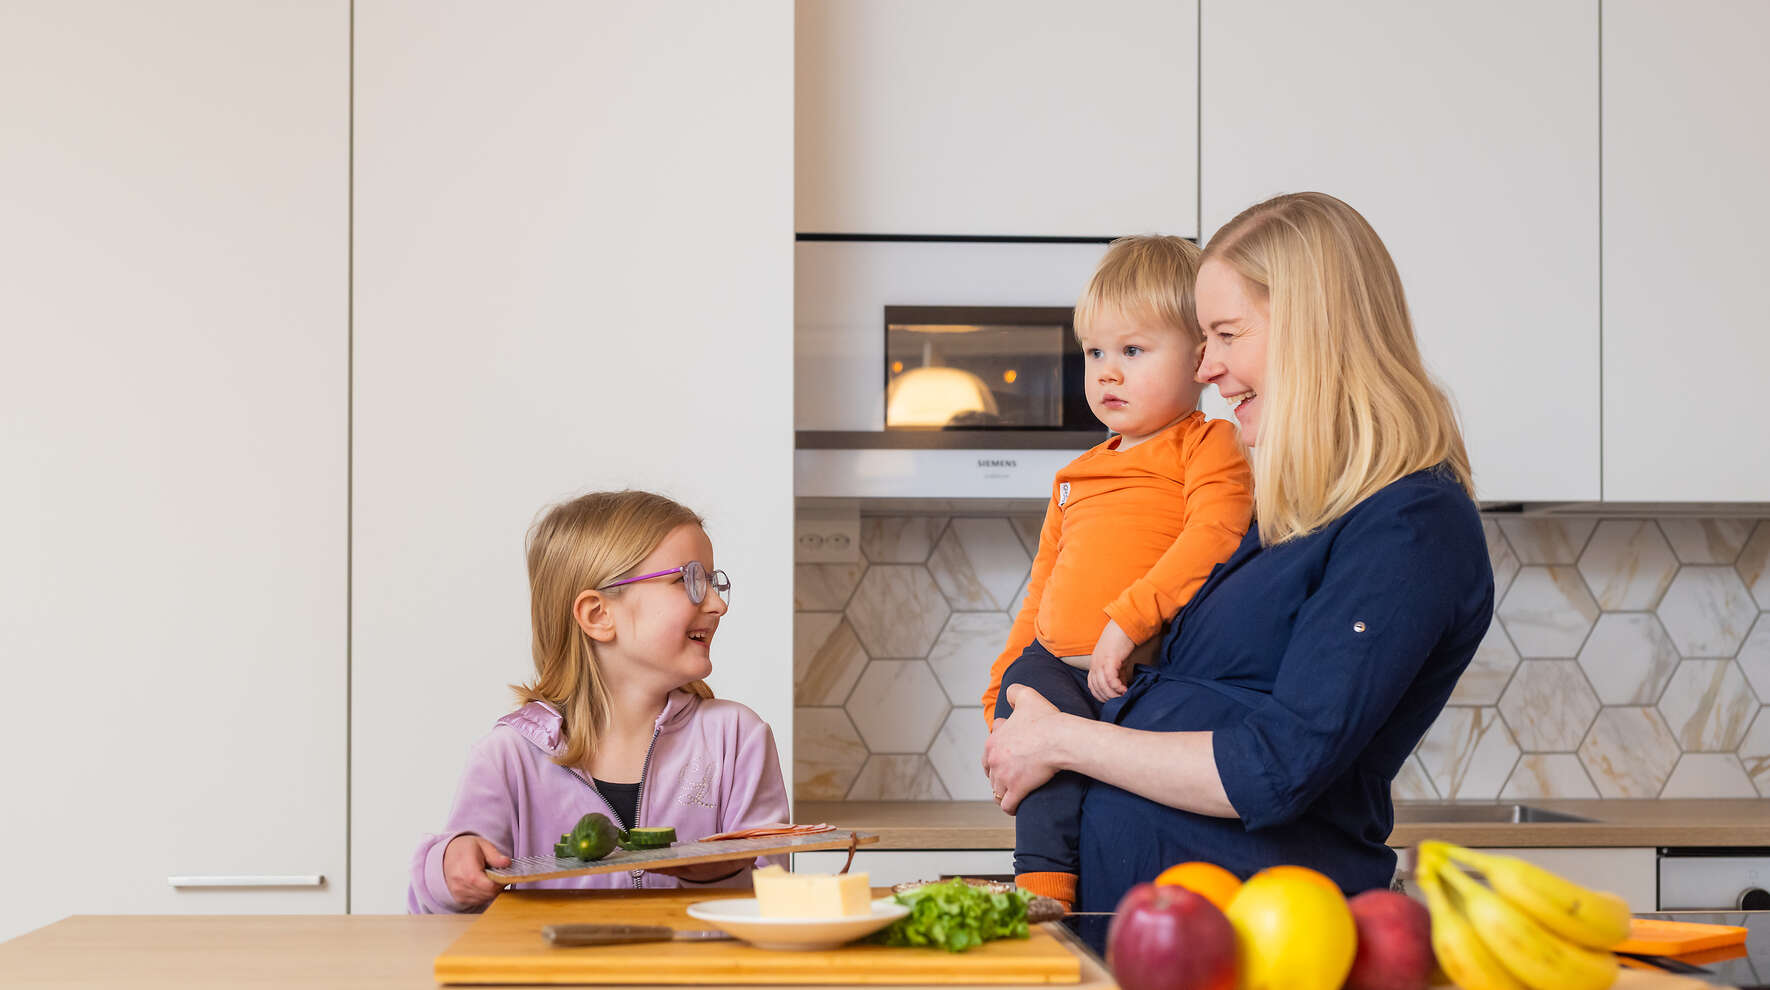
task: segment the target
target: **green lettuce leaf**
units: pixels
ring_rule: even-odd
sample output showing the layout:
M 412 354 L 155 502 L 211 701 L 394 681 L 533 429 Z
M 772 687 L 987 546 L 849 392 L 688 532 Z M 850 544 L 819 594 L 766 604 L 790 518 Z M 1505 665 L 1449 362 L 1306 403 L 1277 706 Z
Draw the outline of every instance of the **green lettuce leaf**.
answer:
M 994 938 L 1029 938 L 1027 911 L 1030 896 L 1018 889 L 1005 893 L 993 893 L 954 879 L 924 886 L 895 896 L 896 901 L 910 907 L 910 913 L 875 937 L 885 945 L 938 947 L 952 952 L 965 951 Z

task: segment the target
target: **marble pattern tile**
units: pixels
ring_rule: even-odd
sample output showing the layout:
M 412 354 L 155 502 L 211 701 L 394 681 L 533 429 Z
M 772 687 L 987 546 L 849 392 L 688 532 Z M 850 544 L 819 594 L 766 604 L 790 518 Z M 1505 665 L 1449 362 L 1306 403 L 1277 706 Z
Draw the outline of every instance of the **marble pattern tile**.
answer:
M 1685 753 L 1678 762 L 1660 795 L 1663 799 L 1720 798 L 1755 798 L 1759 795 L 1738 757 L 1731 753 Z
M 1576 660 L 1527 660 L 1522 663 L 1499 703 L 1499 709 L 1518 744 L 1527 752 L 1570 752 L 1577 748 L 1600 708 L 1599 700 L 1588 684 Z
M 842 613 L 802 612 L 795 615 L 795 648 L 794 652 L 795 704 L 802 706 L 837 706 L 842 705 L 868 662 L 868 657 Z
M 868 654 L 875 658 L 917 658 L 925 656 L 946 621 L 950 608 L 926 569 L 915 565 L 876 565 L 867 570 L 846 609 L 846 616 Z
M 1613 705 L 1650 705 L 1655 703 L 1681 660 L 1679 652 L 1653 613 L 1606 613 L 1601 616 L 1580 652 L 1579 661 L 1602 703 Z
M 928 752 L 927 757 L 953 800 L 993 800 L 990 784 L 981 767 L 983 746 L 989 734 L 980 707 L 965 707 L 952 710 Z
M 1733 657 L 1757 616 L 1757 608 L 1738 574 L 1730 567 L 1694 565 L 1683 567 L 1655 611 L 1684 657 Z
M 1577 755 L 1570 753 L 1539 753 L 1527 754 L 1521 758 L 1500 795 L 1501 799 L 1518 800 L 1549 798 L 1580 799 L 1600 797 L 1597 790 L 1586 773 Z
M 1743 580 L 1760 609 L 1770 610 L 1770 520 L 1763 520 L 1758 523 L 1734 564 L 1739 577 Z
M 794 579 L 795 609 L 799 611 L 840 611 L 845 607 L 867 568 L 865 560 L 853 563 L 831 564 L 799 564 L 794 566 Z
M 1438 800 L 1440 796 L 1430 777 L 1421 764 L 1418 755 L 1410 755 L 1399 770 L 1391 786 L 1391 798 L 1395 801 L 1405 801 L 1409 800 L 1428 801 Z
M 929 653 L 928 662 L 953 705 L 977 705 L 988 684 L 990 668 L 1005 647 L 1012 621 L 1004 612 L 960 612 L 952 614 Z
M 1028 574 L 1014 594 L 1007 612 L 1011 617 L 1018 618 L 1021 610 L 1025 607 L 1030 585 L 1030 569 Z
M 1011 524 L 1029 558 L 1036 558 L 1044 520 L 1042 515 L 1027 515 L 1023 514 L 1012 517 Z
M 1522 564 L 1529 565 L 1574 564 L 1597 523 L 1592 519 L 1506 516 L 1498 520 L 1512 549 Z
M 1575 658 L 1600 611 L 1576 568 L 1569 566 L 1528 566 L 1522 568 L 1498 610 L 1498 614 L 1520 655 L 1527 658 Z
M 1761 614 L 1739 650 L 1737 662 L 1760 701 L 1770 703 L 1770 613 Z
M 1520 661 L 1517 651 L 1512 645 L 1502 623 L 1496 619 L 1491 624 L 1483 640 L 1459 680 L 1449 700 L 1450 705 L 1492 705 L 1498 702 Z
M 1737 751 L 1743 767 L 1762 797 L 1770 798 L 1770 703 L 1760 710 Z
M 1011 607 L 1013 594 L 1029 573 L 1031 560 L 1007 520 L 1000 518 L 961 518 L 953 520 L 935 548 L 927 568 L 954 609 L 962 611 L 1001 611 Z
M 1731 564 L 1737 559 L 1754 526 L 1754 520 L 1738 518 L 1697 519 L 1693 518 L 1662 518 L 1659 522 L 1660 527 L 1680 561 L 1687 564 Z
M 1605 520 L 1597 526 L 1579 560 L 1578 567 L 1600 607 L 1606 610 L 1643 610 L 1653 608 L 1678 571 L 1678 560 L 1652 520 Z
M 867 516 L 860 519 L 860 538 L 862 552 L 871 563 L 923 563 L 928 559 L 937 540 L 947 525 L 947 516 Z
M 951 796 L 925 755 L 874 755 L 869 758 L 846 797 L 849 801 L 950 800 Z
M 865 745 L 841 708 L 796 708 L 794 714 L 794 743 L 793 794 L 795 800 L 842 800 L 869 756 Z
M 1506 539 L 1497 521 L 1492 519 L 1483 519 L 1483 528 L 1494 578 L 1496 602 L 1504 597 L 1520 566 L 1518 559 Z
M 1449 800 L 1490 800 L 1496 798 L 1510 775 L 1520 752 L 1497 709 L 1488 707 L 1446 707 L 1416 749 L 1422 765 L 1442 798 Z
M 846 710 L 871 753 L 924 753 L 946 718 L 949 706 L 945 695 L 927 664 L 920 660 L 876 660 L 869 664 L 847 702 Z
M 1603 798 L 1652 798 L 1657 796 L 1680 755 L 1677 741 L 1654 708 L 1643 707 L 1607 707 L 1602 710 L 1579 750 L 1579 758 Z
M 1671 679 L 1658 704 L 1659 712 L 1685 751 L 1715 752 L 1734 750 L 1758 708 L 1758 701 L 1737 665 L 1731 660 L 1703 660 L 1684 660 Z

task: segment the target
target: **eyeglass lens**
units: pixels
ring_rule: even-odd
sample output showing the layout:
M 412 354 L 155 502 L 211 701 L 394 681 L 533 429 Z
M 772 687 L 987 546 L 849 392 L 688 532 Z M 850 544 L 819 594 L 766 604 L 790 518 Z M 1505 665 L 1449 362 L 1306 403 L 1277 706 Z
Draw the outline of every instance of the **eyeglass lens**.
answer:
M 692 603 L 698 605 L 704 602 L 710 583 L 724 601 L 729 601 L 731 585 L 729 579 L 722 570 L 715 570 L 710 577 L 702 565 L 697 561 L 691 561 L 683 567 L 684 584 L 685 589 Z

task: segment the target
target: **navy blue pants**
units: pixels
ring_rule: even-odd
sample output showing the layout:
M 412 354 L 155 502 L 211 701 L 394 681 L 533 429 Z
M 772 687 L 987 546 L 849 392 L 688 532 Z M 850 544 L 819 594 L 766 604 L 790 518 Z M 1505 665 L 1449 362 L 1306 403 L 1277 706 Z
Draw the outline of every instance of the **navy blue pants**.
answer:
M 1089 779 L 1071 771 L 1062 771 L 1024 798 L 1016 811 L 1014 863 L 1015 874 L 1035 872 L 1079 873 L 1080 809 Z M 1007 718 L 1013 711 L 1007 700 L 1008 686 L 1022 683 L 1034 689 L 1060 711 L 1097 720 L 1100 706 L 1087 688 L 1087 670 L 1070 667 L 1035 640 L 1004 672 L 994 717 Z

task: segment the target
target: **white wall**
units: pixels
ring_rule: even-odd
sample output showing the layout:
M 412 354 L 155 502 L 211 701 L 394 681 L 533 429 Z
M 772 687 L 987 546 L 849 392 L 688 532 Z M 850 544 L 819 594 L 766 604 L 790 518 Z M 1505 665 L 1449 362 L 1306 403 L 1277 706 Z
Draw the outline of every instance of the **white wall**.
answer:
M 468 745 L 511 705 L 507 684 L 532 674 L 521 539 L 543 505 L 593 488 L 644 487 L 673 495 L 707 516 L 718 564 L 732 575 L 735 596 L 714 652 L 714 690 L 751 706 L 774 725 L 784 767 L 791 767 L 792 208 L 792 4 L 786 0 L 736 5 L 621 3 L 439 4 L 369 0 L 357 3 L 352 777 L 353 912 L 403 911 L 408 860 L 422 833 L 442 827 Z

